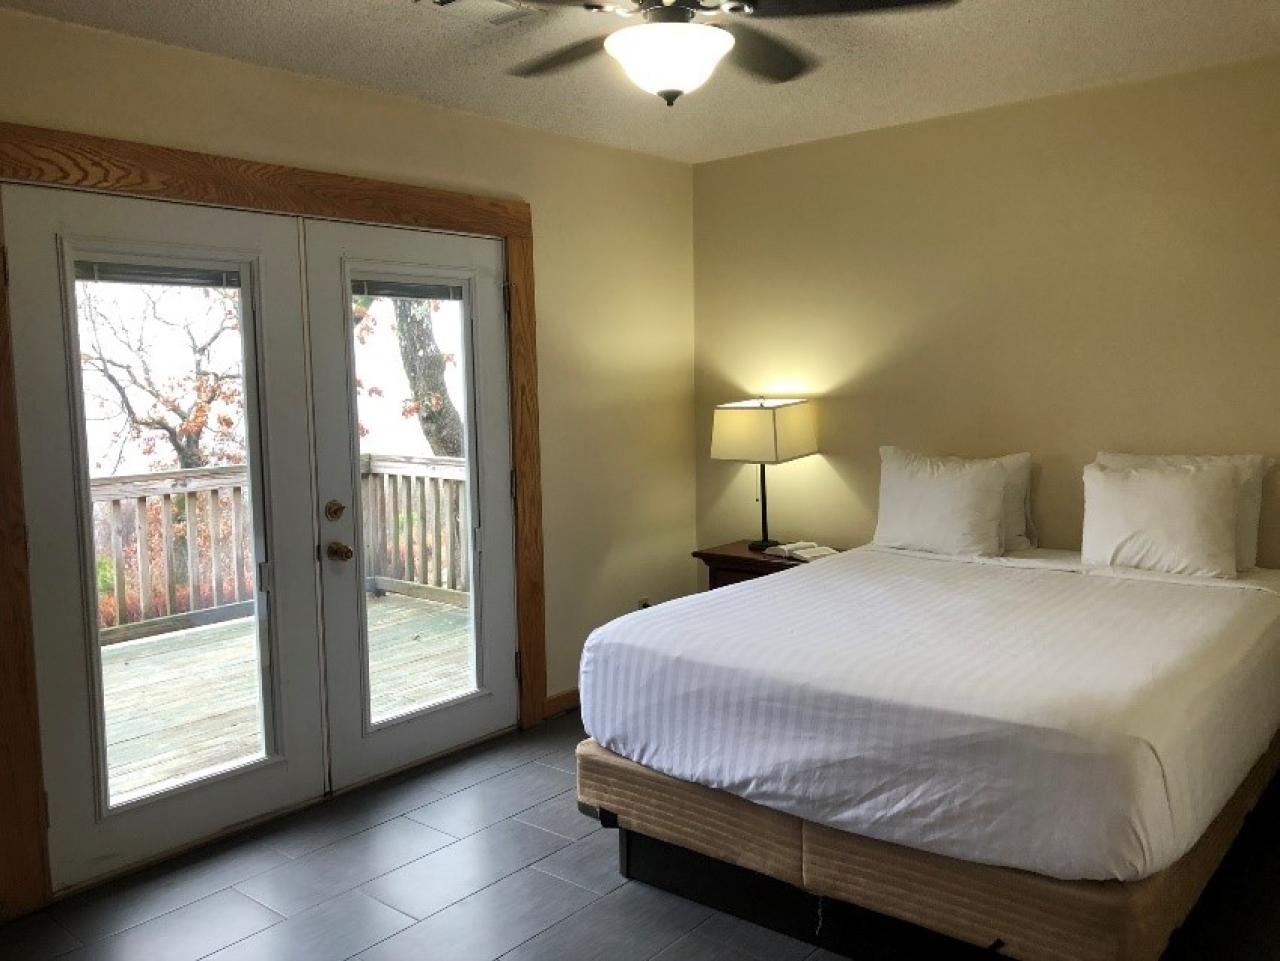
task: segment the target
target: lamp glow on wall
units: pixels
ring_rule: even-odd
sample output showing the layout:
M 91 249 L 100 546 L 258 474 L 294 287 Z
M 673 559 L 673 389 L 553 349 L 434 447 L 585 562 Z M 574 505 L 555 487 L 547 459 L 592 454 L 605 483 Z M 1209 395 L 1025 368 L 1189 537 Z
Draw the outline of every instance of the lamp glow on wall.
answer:
M 606 51 L 620 63 L 631 80 L 640 88 L 664 99 L 670 107 L 679 96 L 697 89 L 708 80 L 719 63 L 735 45 L 734 37 L 728 31 L 704 24 L 671 22 L 652 22 L 625 28 L 609 35 L 604 44 Z
M 802 399 L 766 399 L 762 398 L 718 405 L 714 411 L 711 452 L 712 459 L 758 464 L 761 513 L 761 538 L 748 546 L 753 550 L 762 551 L 779 543 L 769 538 L 766 466 L 798 459 L 818 452 L 813 405 Z

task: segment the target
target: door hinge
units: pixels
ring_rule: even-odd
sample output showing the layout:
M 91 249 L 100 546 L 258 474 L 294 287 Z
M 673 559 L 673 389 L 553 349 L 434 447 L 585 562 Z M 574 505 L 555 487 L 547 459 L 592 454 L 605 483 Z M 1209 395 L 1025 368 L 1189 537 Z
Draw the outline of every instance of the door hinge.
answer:
M 9 285 L 9 267 L 6 247 L 0 245 L 0 287 L 7 289 Z
M 510 496 L 513 502 L 517 499 L 517 471 L 513 468 L 510 472 L 509 484 L 510 486 Z
M 517 681 L 522 681 L 522 663 L 521 652 L 516 651 L 514 656 L 515 672 Z
M 272 578 L 272 572 L 270 562 L 263 561 L 258 564 L 258 591 L 264 593 L 268 593 L 273 589 Z
M 502 294 L 504 311 L 508 318 L 510 317 L 512 296 L 512 291 L 510 282 L 504 282 L 502 285 Z

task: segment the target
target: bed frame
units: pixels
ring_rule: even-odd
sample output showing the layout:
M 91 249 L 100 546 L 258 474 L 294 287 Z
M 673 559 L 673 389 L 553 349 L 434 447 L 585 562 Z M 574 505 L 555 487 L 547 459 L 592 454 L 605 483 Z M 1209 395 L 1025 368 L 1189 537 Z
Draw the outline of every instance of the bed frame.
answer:
M 868 940 L 895 930 L 921 941 L 921 956 L 962 956 L 963 948 L 936 937 L 942 935 L 976 946 L 975 957 L 997 955 L 1031 961 L 1158 961 L 1173 931 L 1183 922 L 1280 765 L 1280 734 L 1197 844 L 1172 867 L 1138 882 L 1063 881 L 1021 871 L 966 862 L 844 832 L 748 802 L 729 793 L 669 777 L 613 754 L 589 738 L 577 747 L 578 804 L 608 827 L 620 829 L 620 869 L 624 874 L 834 950 L 866 949 Z M 937 951 L 923 946 L 933 937 Z

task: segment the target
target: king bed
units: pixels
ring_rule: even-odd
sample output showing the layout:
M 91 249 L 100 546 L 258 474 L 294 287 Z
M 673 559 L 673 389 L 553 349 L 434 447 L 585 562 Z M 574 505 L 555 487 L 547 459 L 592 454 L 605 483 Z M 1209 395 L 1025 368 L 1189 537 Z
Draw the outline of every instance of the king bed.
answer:
M 1084 567 L 1077 554 L 1033 549 L 993 558 L 958 558 L 867 546 L 752 582 L 678 600 L 615 620 L 591 635 L 580 670 L 583 721 L 590 738 L 578 749 L 579 800 L 624 831 L 623 851 L 688 851 L 782 883 L 800 906 L 792 928 L 820 939 L 823 904 L 853 903 L 1025 961 L 1154 961 L 1189 910 L 1280 762 L 1274 740 L 1280 720 L 1280 571 L 1251 570 L 1231 580 Z M 624 863 L 624 871 L 683 890 L 682 872 Z

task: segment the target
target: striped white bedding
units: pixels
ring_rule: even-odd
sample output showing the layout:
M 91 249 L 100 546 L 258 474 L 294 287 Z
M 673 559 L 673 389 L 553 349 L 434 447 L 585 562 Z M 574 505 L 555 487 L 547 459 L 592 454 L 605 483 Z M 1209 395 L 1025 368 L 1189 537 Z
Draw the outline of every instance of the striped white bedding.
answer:
M 751 582 L 680 599 L 620 618 L 592 633 L 583 656 L 580 684 L 585 729 L 604 747 L 656 770 L 845 830 L 958 858 L 1024 869 L 1063 879 L 1138 879 L 1170 866 L 1195 842 L 1268 745 L 1280 722 L 1280 571 L 1256 571 L 1236 581 L 1085 573 L 1076 555 L 1039 550 L 980 563 L 865 547 Z

